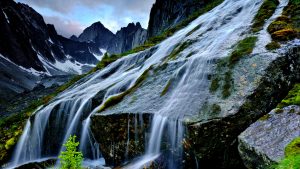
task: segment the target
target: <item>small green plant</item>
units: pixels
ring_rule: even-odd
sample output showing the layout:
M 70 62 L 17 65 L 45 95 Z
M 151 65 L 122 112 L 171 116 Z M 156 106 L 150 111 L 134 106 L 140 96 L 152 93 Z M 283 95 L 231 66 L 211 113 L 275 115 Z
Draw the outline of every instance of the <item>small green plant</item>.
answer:
M 70 136 L 68 140 L 64 145 L 66 149 L 65 151 L 61 152 L 61 156 L 60 154 L 59 157 L 61 165 L 61 169 L 79 169 L 83 168 L 81 167 L 83 159 L 83 157 L 82 153 L 77 151 L 77 148 L 79 144 L 79 142 L 76 142 L 76 136 L 74 135 L 75 136 Z

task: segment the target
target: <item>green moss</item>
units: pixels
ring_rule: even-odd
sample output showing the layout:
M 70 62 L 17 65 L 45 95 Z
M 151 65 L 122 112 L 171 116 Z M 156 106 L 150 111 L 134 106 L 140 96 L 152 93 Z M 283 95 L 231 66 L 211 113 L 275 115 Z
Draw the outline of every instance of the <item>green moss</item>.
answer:
M 186 36 L 189 36 L 199 29 L 200 29 L 201 25 L 199 25 L 197 26 L 189 32 Z
M 163 96 L 168 92 L 172 82 L 172 79 L 171 79 L 166 83 L 168 84 L 164 87 L 163 91 L 162 91 L 160 96 Z
M 299 169 L 300 167 L 300 137 L 299 137 L 295 139 L 290 143 L 286 146 L 285 151 L 285 158 L 279 162 L 279 164 L 270 168 L 281 169 Z
M 211 113 L 214 115 L 219 114 L 221 111 L 221 107 L 217 104 L 213 104 L 211 107 Z
M 214 92 L 217 91 L 217 90 L 219 87 L 220 86 L 219 81 L 220 81 L 219 77 L 214 77 L 211 82 L 210 88 L 210 92 Z
M 286 146 L 285 151 L 285 156 L 291 156 L 295 155 L 300 154 L 300 137 L 299 137 L 295 139 L 290 143 Z
M 190 40 L 184 42 L 180 44 L 179 44 L 175 47 L 171 53 L 167 58 L 169 60 L 175 60 L 178 54 L 180 53 L 194 43 L 196 41 Z
M 215 92 L 219 88 L 220 84 L 223 84 L 222 89 L 222 98 L 226 98 L 230 96 L 233 89 L 234 81 L 232 75 L 232 70 L 238 61 L 243 57 L 252 53 L 253 49 L 254 49 L 257 38 L 256 36 L 252 36 L 244 39 L 238 42 L 235 47 L 233 51 L 228 57 L 221 59 L 217 62 L 217 67 L 216 69 L 219 74 L 220 75 L 215 75 L 215 76 L 212 81 L 210 87 L 210 92 Z M 223 72 L 227 72 L 224 75 Z
M 273 111 L 277 114 L 279 114 L 284 112 L 284 110 L 280 108 L 277 108 Z
M 240 58 L 246 55 L 247 55 L 251 54 L 254 48 L 257 41 L 257 37 L 256 36 L 252 36 L 244 39 L 239 42 L 236 47 L 232 53 L 229 58 L 229 66 L 231 66 L 235 64 Z
M 270 43 L 266 45 L 266 49 L 269 50 L 274 50 L 280 48 L 281 46 L 278 42 L 274 41 L 270 42 Z
M 285 41 L 292 40 L 296 38 L 300 38 L 300 4 L 299 0 L 290 0 L 288 4 L 283 10 L 282 16 L 278 17 L 276 20 L 272 22 L 268 28 L 268 32 L 272 35 L 272 39 L 275 41 Z
M 194 51 L 192 52 L 191 52 L 185 57 L 188 58 L 196 54 L 198 52 Z
M 73 85 L 76 82 L 86 75 L 85 73 L 84 75 L 80 75 L 76 76 L 66 83 L 59 87 L 57 89 L 54 93 L 48 95 L 42 98 L 37 100 L 33 100 L 28 107 L 23 109 L 23 111 L 12 115 L 8 117 L 4 118 L 0 120 L 0 133 L 1 137 L 0 140 L 0 144 L 4 145 L 5 149 L 0 147 L 0 151 L 2 155 L 0 157 L 0 162 L 8 160 L 7 158 L 8 153 L 16 142 L 22 133 L 23 127 L 28 118 L 29 118 L 36 109 L 42 105 L 46 105 L 47 104 L 56 96 L 61 92 Z
M 265 121 L 267 120 L 272 116 L 270 114 L 267 114 L 258 119 L 261 121 Z
M 275 32 L 271 34 L 273 40 L 280 41 L 286 41 L 295 39 L 298 35 L 298 34 L 297 30 L 289 28 L 285 29 L 283 29 Z
M 17 143 L 16 142 L 15 138 L 11 138 L 5 143 L 5 147 L 7 151 L 8 150 L 13 146 Z
M 233 72 L 229 71 L 225 73 L 225 77 L 223 86 L 222 90 L 222 94 L 223 98 L 226 98 L 230 96 L 231 95 L 232 85 L 233 80 L 232 77 L 232 73 Z
M 151 67 L 146 70 L 145 71 L 137 80 L 134 85 L 124 92 L 120 94 L 113 96 L 109 97 L 103 104 L 100 108 L 98 112 L 101 112 L 112 106 L 113 106 L 117 104 L 123 100 L 125 96 L 130 94 L 136 90 L 143 82 L 147 77 L 149 72 L 152 68 L 153 67 Z
M 280 108 L 281 108 L 291 105 L 300 105 L 300 84 L 295 84 L 292 90 L 290 90 L 288 94 L 281 102 L 282 103 L 279 103 L 277 107 Z
M 277 20 L 273 22 L 269 25 L 267 31 L 268 29 L 268 32 L 272 34 L 273 33 L 280 30 L 285 29 L 292 28 L 292 26 L 285 21 L 279 20 Z
M 266 20 L 270 18 L 272 16 L 276 9 L 279 4 L 279 1 L 277 0 L 264 0 L 264 1 L 258 12 L 254 18 L 254 22 L 252 26 L 252 30 L 253 32 L 257 32 L 261 30 L 262 29 L 264 25 Z

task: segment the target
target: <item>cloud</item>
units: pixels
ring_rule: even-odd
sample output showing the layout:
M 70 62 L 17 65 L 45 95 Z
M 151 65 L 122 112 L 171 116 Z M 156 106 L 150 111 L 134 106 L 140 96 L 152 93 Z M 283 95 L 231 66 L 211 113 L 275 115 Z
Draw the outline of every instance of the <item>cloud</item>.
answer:
M 21 0 L 25 3 L 37 6 L 39 7 L 48 8 L 61 13 L 68 13 L 72 12 L 73 9 L 78 6 L 83 6 L 89 8 L 96 8 L 100 6 L 110 6 L 114 8 L 117 14 L 118 13 L 122 13 L 125 11 L 129 11 L 135 13 L 141 13 L 148 12 L 155 0 Z
M 68 37 L 68 36 L 73 34 L 77 35 L 81 33 L 83 28 L 88 26 L 98 21 L 102 22 L 104 25 L 114 33 L 122 27 L 126 27 L 129 22 L 140 22 L 143 27 L 147 29 L 150 12 L 151 7 L 155 0 L 15 0 L 19 2 L 25 3 L 32 7 L 36 10 L 41 14 L 42 14 L 47 23 L 54 24 L 58 32 L 64 36 Z
M 81 25 L 79 22 L 67 20 L 59 17 L 53 16 L 44 16 L 44 19 L 46 23 L 54 24 L 56 29 L 58 33 L 66 37 L 69 37 L 74 34 L 77 35 L 79 35 L 84 30 L 85 26 Z

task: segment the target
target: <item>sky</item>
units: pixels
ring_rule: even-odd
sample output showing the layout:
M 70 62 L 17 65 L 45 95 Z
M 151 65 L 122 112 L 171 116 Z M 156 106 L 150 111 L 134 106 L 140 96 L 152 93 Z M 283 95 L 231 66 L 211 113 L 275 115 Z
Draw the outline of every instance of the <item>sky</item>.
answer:
M 54 24 L 56 29 L 58 33 L 66 37 L 69 37 L 74 34 L 78 36 L 85 28 L 89 26 L 93 23 L 99 21 L 106 27 L 114 33 L 122 27 L 128 26 L 128 23 L 135 22 L 140 22 L 143 28 L 147 28 L 151 8 L 155 0 L 15 0 L 18 2 L 24 3 L 30 6 L 43 16 L 46 23 Z

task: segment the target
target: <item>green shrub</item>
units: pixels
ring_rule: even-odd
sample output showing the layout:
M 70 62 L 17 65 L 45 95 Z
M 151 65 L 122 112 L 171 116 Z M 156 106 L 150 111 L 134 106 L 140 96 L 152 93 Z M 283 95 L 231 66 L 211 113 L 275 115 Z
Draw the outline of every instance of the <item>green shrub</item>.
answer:
M 83 168 L 81 167 L 83 159 L 83 157 L 82 153 L 77 151 L 77 148 L 79 144 L 79 142 L 76 142 L 76 136 L 74 135 L 75 136 L 70 136 L 68 140 L 64 145 L 66 149 L 65 151 L 61 152 L 61 156 L 60 154 L 59 156 L 61 167 L 61 169 L 79 169 Z

